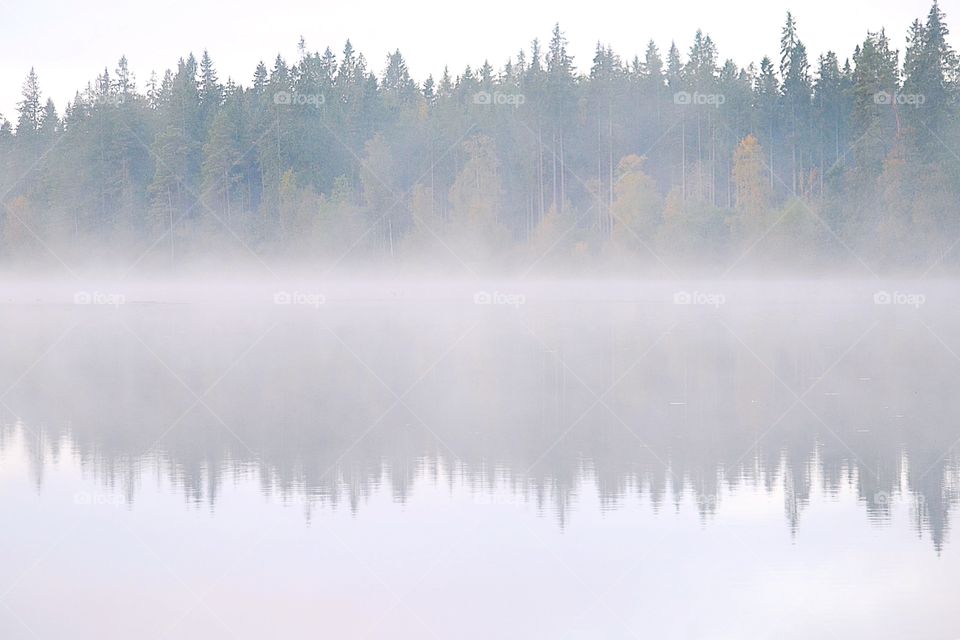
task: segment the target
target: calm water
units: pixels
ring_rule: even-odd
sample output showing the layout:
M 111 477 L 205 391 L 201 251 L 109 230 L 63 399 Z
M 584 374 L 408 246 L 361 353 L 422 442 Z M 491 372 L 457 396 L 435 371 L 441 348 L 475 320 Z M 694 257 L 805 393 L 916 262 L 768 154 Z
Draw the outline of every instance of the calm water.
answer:
M 7 303 L 0 312 L 0 638 L 622 638 L 960 638 L 960 558 L 951 528 L 960 482 L 960 298 L 949 284 L 888 285 L 893 304 L 874 304 L 875 284 L 838 286 L 794 284 L 686 289 L 674 286 L 550 288 L 491 292 L 490 304 L 474 304 L 474 290 L 389 287 L 376 295 L 350 296 L 350 288 L 273 305 L 268 291 L 203 302 L 194 292 L 156 304 L 156 292 L 126 296 L 123 304 Z M 693 304 L 674 304 L 678 290 L 689 291 Z

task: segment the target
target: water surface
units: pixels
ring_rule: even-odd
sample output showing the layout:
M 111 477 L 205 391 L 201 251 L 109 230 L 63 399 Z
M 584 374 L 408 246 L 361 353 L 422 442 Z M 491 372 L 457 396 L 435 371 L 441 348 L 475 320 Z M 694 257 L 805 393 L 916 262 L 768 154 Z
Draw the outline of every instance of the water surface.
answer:
M 3 306 L 0 320 L 0 638 L 146 638 L 351 637 L 682 638 L 953 638 L 960 635 L 958 561 L 950 518 L 960 497 L 960 393 L 960 306 L 951 284 L 922 284 L 923 304 L 875 304 L 876 284 L 769 284 L 714 287 L 688 305 L 674 295 L 699 291 L 670 285 L 521 289 L 448 288 L 432 298 L 421 288 L 392 285 L 373 296 L 328 287 L 316 304 L 274 304 L 266 293 L 232 299 L 127 294 L 121 304 L 60 304 L 54 297 Z

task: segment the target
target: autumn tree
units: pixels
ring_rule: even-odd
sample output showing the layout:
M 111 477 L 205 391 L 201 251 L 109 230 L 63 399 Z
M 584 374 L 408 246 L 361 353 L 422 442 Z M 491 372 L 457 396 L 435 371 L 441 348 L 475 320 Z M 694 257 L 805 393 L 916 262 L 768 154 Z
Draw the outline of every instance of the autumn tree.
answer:
M 733 218 L 733 228 L 738 237 L 745 239 L 754 237 L 763 231 L 766 225 L 771 201 L 771 190 L 766 177 L 766 169 L 764 163 L 764 152 L 757 138 L 751 134 L 741 141 L 734 154 L 732 173 L 736 196 L 735 214 Z

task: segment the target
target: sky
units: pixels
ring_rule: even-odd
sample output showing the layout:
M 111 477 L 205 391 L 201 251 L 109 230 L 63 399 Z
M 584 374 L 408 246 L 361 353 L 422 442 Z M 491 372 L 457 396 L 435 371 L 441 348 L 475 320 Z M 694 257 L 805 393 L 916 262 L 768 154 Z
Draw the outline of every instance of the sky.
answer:
M 478 67 L 487 58 L 496 69 L 534 38 L 547 41 L 554 23 L 560 22 L 579 70 L 588 69 L 597 41 L 608 44 L 625 59 L 642 54 L 650 38 L 665 52 L 673 39 L 685 54 L 698 27 L 711 35 L 718 46 L 721 60 L 731 57 L 742 67 L 767 55 L 776 58 L 780 32 L 788 9 L 793 11 L 812 60 L 830 48 L 847 58 L 867 32 L 885 28 L 901 50 L 909 23 L 928 12 L 930 0 L 787 0 L 647 2 L 560 0 L 544 3 L 489 0 L 468 6 L 442 0 L 414 0 L 406 2 L 325 2 L 290 0 L 216 2 L 203 0 L 173 0 L 132 3 L 127 0 L 2 0 L 0 26 L 0 114 L 13 121 L 23 81 L 32 66 L 37 70 L 44 96 L 53 98 L 59 109 L 107 67 L 112 73 L 120 56 L 126 54 L 141 90 L 153 69 L 160 75 L 182 56 L 209 49 L 222 80 L 229 77 L 248 85 L 258 60 L 272 61 L 279 52 L 290 62 L 297 58 L 297 43 L 303 35 L 309 49 L 341 51 L 347 37 L 367 57 L 371 69 L 381 72 L 388 52 L 400 48 L 416 80 L 441 73 L 446 64 L 456 76 L 468 63 Z M 960 0 L 940 0 L 950 24 L 960 19 Z

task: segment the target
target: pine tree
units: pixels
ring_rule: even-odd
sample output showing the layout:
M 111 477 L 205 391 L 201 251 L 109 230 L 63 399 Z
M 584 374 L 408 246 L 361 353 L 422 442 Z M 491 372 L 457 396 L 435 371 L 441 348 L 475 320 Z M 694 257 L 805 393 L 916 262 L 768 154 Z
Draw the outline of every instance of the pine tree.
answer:
M 200 65 L 200 83 L 199 94 L 201 127 L 207 128 L 221 105 L 223 100 L 223 88 L 218 79 L 213 61 L 207 50 L 204 50 Z
M 25 141 L 32 139 L 39 130 L 42 118 L 43 105 L 37 75 L 32 67 L 23 85 L 22 94 L 22 99 L 18 104 L 18 117 L 16 129 L 17 137 Z
M 791 151 L 791 156 L 788 160 L 790 168 L 790 183 L 791 192 L 796 194 L 800 186 L 801 177 L 808 162 L 806 157 L 809 146 L 804 142 L 810 140 L 810 113 L 812 89 L 806 48 L 797 36 L 796 27 L 792 14 L 788 12 L 781 39 L 781 65 L 782 89 L 786 120 L 786 135 Z
M 875 176 L 879 174 L 883 159 L 891 148 L 901 126 L 901 122 L 895 97 L 899 92 L 898 54 L 891 47 L 885 32 L 870 33 L 854 54 L 853 121 L 853 135 L 861 140 L 856 146 L 856 155 L 859 171 L 866 176 Z
M 776 164 L 773 150 L 777 144 L 779 132 L 780 108 L 780 87 L 771 59 L 765 56 L 761 61 L 759 74 L 755 82 L 755 96 L 759 131 L 763 131 L 770 149 L 767 164 L 768 181 L 771 189 L 773 189 L 776 177 L 774 172 Z

